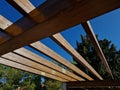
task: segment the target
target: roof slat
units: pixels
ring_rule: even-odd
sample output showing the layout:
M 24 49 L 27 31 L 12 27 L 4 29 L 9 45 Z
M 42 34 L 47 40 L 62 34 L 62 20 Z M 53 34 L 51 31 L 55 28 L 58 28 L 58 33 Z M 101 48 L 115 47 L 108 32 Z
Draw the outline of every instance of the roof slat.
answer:
M 101 48 L 95 35 L 93 31 L 92 26 L 91 26 L 89 21 L 82 23 L 82 25 L 84 29 L 91 41 L 94 46 L 97 53 L 100 58 L 104 64 L 105 67 L 107 72 L 108 72 L 110 76 L 114 79 L 114 77 L 113 76 L 110 68 L 105 57 Z
M 95 70 L 82 56 L 68 43 L 70 42 L 67 42 L 63 36 L 59 33 L 57 34 L 56 34 L 52 36 L 51 37 L 52 41 L 53 40 L 62 47 L 69 53 L 75 57 L 85 68 L 86 66 L 86 70 L 87 69 L 101 80 L 103 80 L 103 79 Z
M 60 63 L 64 65 L 72 70 L 82 76 L 89 80 L 93 80 L 90 76 L 86 74 L 82 71 L 66 60 L 55 52 L 40 42 L 39 41 L 31 44 L 30 45 L 35 48 L 39 51 L 48 56 Z
M 16 62 L 29 66 L 33 68 L 35 68 L 39 70 L 43 71 L 56 76 L 63 78 L 70 81 L 76 81 L 76 80 L 65 75 L 59 72 L 49 68 L 41 64 L 39 64 L 30 60 L 30 59 L 25 58 L 18 55 L 14 53 L 11 53 L 11 52 L 4 55 L 1 56 L 7 59 L 9 59 L 15 62 Z
M 28 58 L 32 60 L 38 62 L 36 63 L 40 63 L 48 67 L 58 71 L 62 73 L 75 79 L 80 81 L 84 81 L 84 79 L 83 79 L 80 77 L 79 77 L 76 75 L 61 67 L 49 61 L 44 59 L 44 58 L 41 57 L 36 54 L 35 54 L 32 52 L 24 48 L 21 48 L 14 51 L 14 52 L 18 54 L 23 55 L 23 56 Z
M 12 0 L 15 1 L 20 7 L 24 8 L 22 9 L 24 10 L 28 13 L 35 9 L 35 6 L 33 5 L 32 4 L 29 0 Z
M 11 25 L 12 25 L 12 22 L 7 19 L 1 15 L 0 16 L 0 28 L 4 30 L 5 29 Z
M 33 73 L 44 76 L 50 78 L 60 81 L 65 82 L 69 82 L 66 80 L 61 78 L 50 74 L 39 70 L 37 70 L 27 66 L 14 62 L 0 57 L 0 64 L 7 65 L 8 66 L 22 70 Z

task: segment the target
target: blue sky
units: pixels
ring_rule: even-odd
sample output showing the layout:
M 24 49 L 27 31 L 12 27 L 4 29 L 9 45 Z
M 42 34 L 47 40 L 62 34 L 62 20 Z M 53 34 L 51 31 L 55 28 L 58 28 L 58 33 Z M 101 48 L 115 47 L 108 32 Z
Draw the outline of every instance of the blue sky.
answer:
M 106 38 L 114 43 L 117 49 L 120 49 L 120 38 L 119 40 L 120 34 L 119 36 L 120 30 L 120 9 L 116 9 L 118 10 L 115 10 L 104 15 L 94 18 L 95 19 L 90 20 L 92 26 L 95 33 L 98 34 L 99 38 L 99 39 L 103 39 Z M 83 35 L 85 35 L 85 33 L 81 25 L 77 25 L 62 32 L 61 33 L 70 44 L 75 48 L 76 48 L 76 41 L 81 41 L 80 37 L 81 33 Z M 6 4 L 5 0 L 0 0 L 0 14 L 2 15 L 11 21 L 14 22 L 17 20 L 23 16 L 13 8 L 7 3 Z M 54 50 L 62 56 L 68 60 L 72 60 L 72 57 L 62 49 L 54 42 L 49 38 L 46 38 L 40 41 L 42 42 L 46 45 L 50 47 L 50 48 Z M 45 1 L 46 0 L 30 0 L 36 7 Z M 40 55 L 41 55 L 47 59 L 51 60 L 47 57 L 46 57 L 38 52 L 33 50 L 28 47 L 26 47 L 26 48 L 31 50 Z

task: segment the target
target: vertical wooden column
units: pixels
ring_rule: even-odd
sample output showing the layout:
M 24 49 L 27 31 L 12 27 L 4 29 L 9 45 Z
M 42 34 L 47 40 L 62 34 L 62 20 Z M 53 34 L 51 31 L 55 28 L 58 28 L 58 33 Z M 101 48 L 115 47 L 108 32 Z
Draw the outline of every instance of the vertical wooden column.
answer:
M 67 90 L 67 86 L 66 83 L 62 83 L 62 90 Z

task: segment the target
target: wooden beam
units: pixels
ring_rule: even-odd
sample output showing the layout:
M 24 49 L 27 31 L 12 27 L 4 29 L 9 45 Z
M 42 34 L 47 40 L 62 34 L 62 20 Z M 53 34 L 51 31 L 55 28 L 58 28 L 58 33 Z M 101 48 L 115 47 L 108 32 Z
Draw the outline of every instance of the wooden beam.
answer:
M 11 25 L 12 25 L 12 22 L 7 19 L 1 15 L 0 16 L 0 27 L 1 29 L 5 29 Z
M 110 68 L 105 57 L 101 48 L 95 35 L 93 31 L 92 26 L 91 26 L 89 21 L 86 22 L 82 23 L 82 25 L 84 29 L 91 41 L 94 46 L 96 51 L 98 55 L 102 61 L 106 69 L 106 70 L 113 79 L 115 78 L 113 76 Z
M 53 40 L 62 47 L 69 53 L 75 57 L 78 61 L 78 62 L 82 63 L 80 64 L 82 65 L 87 68 L 87 69 L 101 80 L 103 80 L 103 79 L 95 70 L 82 56 L 68 43 L 70 42 L 67 42 L 63 36 L 59 33 L 57 34 L 56 34 L 52 36 L 51 37 L 52 41 Z
M 0 64 L 6 65 L 14 68 L 22 70 L 36 74 L 44 76 L 50 78 L 63 82 L 69 82 L 66 80 L 61 78 L 48 73 L 35 69 L 21 64 L 8 60 L 0 57 Z
M 18 55 L 10 52 L 11 53 L 8 53 L 4 55 L 1 56 L 4 57 L 4 58 L 12 60 L 12 61 L 20 63 L 31 67 L 42 71 L 46 72 L 50 74 L 55 75 L 59 77 L 63 78 L 69 81 L 76 81 L 76 80 L 65 75 L 59 72 L 49 68 L 41 64 L 39 64 L 30 60 L 30 59 L 25 58 Z
M 88 81 L 74 82 L 68 82 L 67 85 L 68 88 L 112 88 L 116 87 L 116 88 L 120 88 L 120 79 L 116 79 L 114 80 L 103 80 L 99 81 L 101 80 L 95 81 Z M 115 90 L 116 90 L 117 89 L 115 89 Z
M 64 65 L 72 70 L 82 76 L 89 80 L 94 80 L 92 78 L 81 70 L 76 67 L 65 59 L 49 48 L 40 42 L 39 41 L 31 44 L 30 43 L 31 46 L 44 54 L 50 57 L 60 63 Z
M 3 32 L 3 31 L 0 30 L 0 44 L 10 39 L 11 37 Z
M 12 25 L 12 22 L 5 18 L 4 16 L 0 15 L 0 44 L 10 39 L 12 37 L 3 29 L 5 29 L 11 25 Z
M 13 24 L 13 25 L 6 29 L 7 32 L 13 36 L 16 36 L 31 28 L 36 25 L 36 24 L 41 23 L 45 21 L 49 18 L 55 15 L 60 11 L 65 8 L 69 6 L 67 5 L 70 5 L 70 1 L 69 3 L 68 0 L 52 0 L 52 2 L 49 0 L 45 1 L 47 2 L 45 3 L 32 11 L 26 15 L 27 12 L 24 11 L 22 7 L 18 6 L 13 0 L 8 0 L 6 1 L 18 10 L 18 11 L 24 15 L 26 16 L 22 18 Z M 55 8 L 55 12 L 54 10 Z
M 22 7 L 25 12 L 29 13 L 33 10 L 35 9 L 35 8 L 29 0 L 12 0 L 14 1 L 21 7 Z
M 81 81 L 81 80 L 85 80 L 75 75 L 75 74 L 71 73 L 71 72 L 67 71 L 64 69 L 63 68 L 61 69 L 61 68 L 58 69 L 58 67 L 55 67 L 55 65 L 53 66 L 53 68 L 59 70 L 60 72 L 66 72 L 66 73 L 68 76 L 72 76 L 73 78 L 76 78 L 76 79 Z M 51 66 L 50 64 L 50 62 L 47 63 L 45 62 L 45 63 L 44 62 L 41 62 L 41 63 L 47 64 Z M 16 50 L 16 52 L 19 52 L 20 53 L 21 51 L 20 49 L 19 50 Z M 6 23 L 8 23 L 10 21 L 6 19 L 7 20 Z M 5 40 L 9 40 L 5 38 Z M 24 54 L 25 56 L 26 54 Z M 28 56 L 29 54 L 27 54 Z M 34 59 L 36 59 L 36 57 Z M 22 53 L 23 54 L 23 52 Z M 40 62 L 41 60 L 39 62 Z M 43 61 L 45 61 L 43 60 Z M 10 0 L 11 1 L 11 0 Z M 23 50 L 24 51 L 24 50 Z M 30 56 L 29 56 L 30 57 Z M 37 59 L 38 59 L 38 58 Z M 37 60 L 38 61 L 38 60 Z M 48 63 L 49 63 L 49 64 Z M 62 71 L 61 71 L 62 70 Z
M 25 45 L 27 45 L 34 42 L 44 38 L 52 35 L 59 32 L 64 30 L 70 27 L 86 21 L 90 19 L 98 16 L 110 11 L 114 9 L 119 8 L 120 4 L 120 0 L 110 0 L 112 1 L 106 0 L 94 0 L 90 1 L 90 0 L 85 1 L 81 1 L 81 2 L 78 0 L 76 1 L 70 0 L 72 2 L 68 2 L 69 0 L 63 0 L 65 4 L 63 4 L 61 0 L 60 0 L 61 2 L 56 5 L 54 4 L 51 5 L 51 11 L 49 11 L 49 8 L 42 5 L 36 9 L 29 13 L 33 16 L 34 20 L 36 20 L 36 22 L 40 22 L 37 24 L 31 20 L 26 16 L 27 17 L 22 18 L 13 25 L 6 29 L 9 33 L 10 30 L 14 35 L 18 35 L 17 37 L 12 39 L 7 42 L 0 45 L 0 55 L 2 55 L 9 52 L 19 48 Z M 19 34 L 24 30 L 28 30 L 29 31 L 25 31 L 22 35 L 14 34 L 16 31 L 17 29 Z M 61 6 L 61 5 L 65 8 L 60 8 Z M 31 37 L 31 36 L 35 36 L 36 37 Z M 39 12 L 39 13 L 37 12 L 38 10 Z M 48 13 L 47 11 L 48 9 Z M 50 17 L 49 15 L 50 13 Z M 49 16 L 49 20 L 48 18 Z M 64 7 L 65 6 L 67 7 Z M 58 8 L 55 8 L 56 7 Z M 91 7 L 93 8 L 90 8 Z
M 15 0 L 6 0 L 6 2 L 7 2 L 20 13 L 25 16 L 27 15 L 27 11 L 26 13 L 24 9 L 23 11 L 23 8 L 19 6 L 16 2 L 13 1 Z
M 84 79 L 80 77 L 78 77 L 78 76 L 63 68 L 47 60 L 45 60 L 45 59 L 30 51 L 24 48 L 21 48 L 14 51 L 14 52 L 28 58 L 36 62 L 46 66 L 50 68 L 60 72 L 75 79 L 79 81 L 84 81 Z

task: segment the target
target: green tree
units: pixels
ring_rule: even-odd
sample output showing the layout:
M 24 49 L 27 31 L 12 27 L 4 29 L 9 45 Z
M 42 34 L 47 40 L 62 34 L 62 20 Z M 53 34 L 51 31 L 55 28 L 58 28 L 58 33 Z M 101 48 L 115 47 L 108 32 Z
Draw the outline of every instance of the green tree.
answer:
M 37 86 L 36 83 L 32 82 L 35 81 L 35 76 L 37 75 L 33 74 L 23 71 L 9 67 L 2 65 L 0 65 L 0 75 L 1 85 L 0 90 L 13 90 L 19 87 L 23 87 L 24 89 L 25 90 L 38 90 L 34 88 L 36 87 Z
M 19 87 L 25 88 L 23 89 L 26 90 L 42 90 L 41 84 L 42 80 L 41 82 L 41 76 L 39 75 L 34 74 L 27 72 L 16 69 L 2 65 L 0 65 L 0 82 L 1 80 L 0 85 L 0 90 L 13 90 Z M 47 89 L 48 90 L 61 90 L 62 88 L 62 83 L 58 81 L 47 78 L 45 78 L 45 85 Z
M 77 42 L 77 47 L 76 49 L 78 52 L 79 53 L 84 57 L 87 62 L 91 64 L 93 68 L 95 68 L 96 71 L 105 79 L 111 78 L 110 77 L 106 71 L 105 70 L 104 66 L 96 52 L 96 49 L 95 51 L 94 47 L 91 42 L 87 36 L 82 36 L 81 34 L 81 42 Z M 111 43 L 112 42 L 106 39 L 102 39 L 104 40 L 98 40 L 100 45 L 107 60 L 113 74 L 114 78 L 120 78 L 120 51 L 116 49 L 115 45 Z M 96 78 L 95 76 L 93 77 L 93 75 L 90 75 L 92 74 L 79 63 L 77 61 L 74 57 L 73 60 L 77 62 L 75 65 L 84 71 L 92 77 L 95 78 Z
M 47 79 L 45 83 L 45 85 L 47 89 L 48 90 L 62 90 L 62 82 L 57 81 L 52 79 Z

